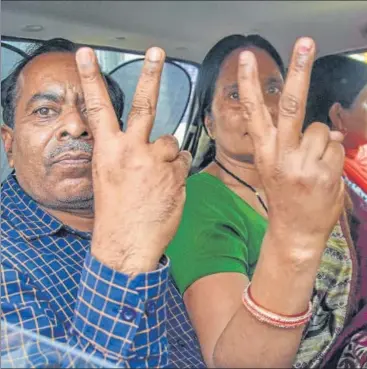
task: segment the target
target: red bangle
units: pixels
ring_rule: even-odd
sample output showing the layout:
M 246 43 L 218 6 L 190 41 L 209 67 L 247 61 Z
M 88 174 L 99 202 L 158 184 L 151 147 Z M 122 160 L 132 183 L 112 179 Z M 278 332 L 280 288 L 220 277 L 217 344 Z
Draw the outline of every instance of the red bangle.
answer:
M 308 309 L 304 312 L 299 314 L 293 315 L 286 315 L 278 314 L 268 310 L 262 306 L 257 303 L 253 298 L 250 291 L 250 287 L 251 283 L 250 282 L 244 292 L 243 299 L 243 303 L 247 310 L 259 321 L 275 327 L 282 328 L 296 328 L 305 324 L 309 321 L 312 315 L 312 304 L 310 301 Z

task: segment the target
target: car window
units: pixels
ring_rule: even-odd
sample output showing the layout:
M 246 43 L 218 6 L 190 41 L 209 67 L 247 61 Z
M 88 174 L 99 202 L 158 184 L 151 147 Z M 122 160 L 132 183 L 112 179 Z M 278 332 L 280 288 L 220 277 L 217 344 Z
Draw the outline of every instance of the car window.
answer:
M 184 68 L 172 62 L 167 62 L 164 66 L 162 74 L 155 122 L 150 139 L 152 141 L 165 134 L 170 134 L 176 132 L 178 126 L 182 119 L 188 104 L 191 88 L 191 84 L 190 77 Z M 130 62 L 125 63 L 121 65 L 114 70 L 110 74 L 123 90 L 125 94 L 125 107 L 123 117 L 123 122 L 127 121 L 128 114 L 131 108 L 133 97 L 143 65 L 143 59 L 135 59 Z
M 40 368 L 60 368 L 67 362 L 73 362 L 72 367 L 76 369 L 89 368 L 114 368 L 117 366 L 111 362 L 101 358 L 87 354 L 77 349 L 72 346 L 59 341 L 50 339 L 46 336 L 38 334 L 30 330 L 21 328 L 4 320 L 1 323 L 1 344 L 10 349 L 1 352 L 1 368 L 29 368 L 35 365 Z M 42 358 L 34 356 L 37 349 L 48 355 L 41 355 Z
M 196 83 L 198 71 L 198 65 L 182 61 L 167 59 L 162 76 L 160 92 L 158 103 L 156 121 L 152 132 L 151 141 L 164 134 L 174 134 L 181 145 L 187 128 L 190 108 L 193 98 L 193 91 Z M 110 74 L 117 81 L 124 92 L 126 97 L 126 104 L 122 121 L 126 122 L 127 115 L 129 111 L 135 88 L 142 66 L 142 55 L 135 52 L 112 49 L 94 47 L 95 52 L 103 72 Z M 32 41 L 20 39 L 7 39 L 6 37 L 2 39 L 1 56 L 1 80 L 7 77 L 14 67 L 38 41 Z M 1 181 L 3 181 L 10 172 L 7 163 L 2 141 L 1 143 Z
M 24 45 L 20 48 L 15 47 L 2 42 L 1 45 L 1 73 L 2 79 L 9 75 L 9 74 L 13 68 L 25 55 L 22 49 L 23 49 Z M 7 159 L 2 140 L 1 141 L 0 149 L 1 157 L 1 169 L 0 178 L 1 182 L 6 178 L 11 171 L 7 163 Z M 1 124 L 2 122 L 2 107 L 1 109 Z

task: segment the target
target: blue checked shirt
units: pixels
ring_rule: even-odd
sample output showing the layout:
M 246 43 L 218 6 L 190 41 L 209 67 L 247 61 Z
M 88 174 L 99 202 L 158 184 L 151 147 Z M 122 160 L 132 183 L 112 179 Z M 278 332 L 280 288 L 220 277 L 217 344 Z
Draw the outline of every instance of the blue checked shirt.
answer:
M 89 254 L 91 235 L 67 227 L 40 208 L 19 186 L 14 175 L 10 175 L 1 188 L 1 285 L 2 337 L 1 348 L 2 362 L 6 362 L 9 367 L 88 367 L 92 363 L 84 360 L 84 366 L 80 361 L 80 355 L 101 360 L 113 367 L 151 368 L 156 367 L 185 367 L 198 368 L 205 367 L 196 335 L 191 325 L 182 300 L 169 274 L 169 260 L 163 256 L 156 271 L 138 275 L 132 279 L 103 265 Z M 60 351 L 40 341 L 34 340 L 30 343 L 20 334 L 4 332 L 4 323 L 18 327 L 26 332 L 32 332 L 38 337 L 48 337 L 53 342 L 64 343 L 69 350 Z M 73 349 L 81 355 L 70 354 Z

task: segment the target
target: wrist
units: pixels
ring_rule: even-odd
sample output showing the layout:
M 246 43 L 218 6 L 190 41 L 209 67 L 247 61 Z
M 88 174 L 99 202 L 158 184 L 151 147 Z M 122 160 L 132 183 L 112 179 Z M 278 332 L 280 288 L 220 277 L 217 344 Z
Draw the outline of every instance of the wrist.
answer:
M 261 254 L 266 255 L 267 259 L 272 259 L 274 263 L 281 264 L 294 272 L 303 273 L 309 273 L 311 269 L 318 269 L 327 241 L 324 235 L 316 234 L 304 233 L 293 231 L 288 228 L 283 230 L 279 228 L 275 229 L 269 226 L 264 238 L 261 250 Z
M 307 250 L 309 247 L 309 242 L 323 242 L 320 240 L 305 238 L 295 240 L 291 235 L 285 236 L 268 231 L 265 236 L 259 259 L 251 283 L 252 285 L 251 290 L 255 300 L 268 309 L 278 314 L 291 315 L 300 313 L 306 309 L 312 296 L 314 285 L 322 254 L 318 252 Z
M 143 245 L 141 241 L 133 237 L 129 237 L 127 232 L 123 232 L 118 234 L 110 232 L 96 232 L 93 236 L 91 251 L 91 253 L 98 261 L 112 269 L 132 276 L 142 273 L 147 273 L 156 270 L 162 255 L 156 249 L 153 245 Z
M 106 251 L 101 248 L 92 246 L 91 254 L 95 258 L 101 263 L 110 268 L 118 272 L 126 274 L 132 277 L 142 273 L 148 273 L 157 270 L 159 260 L 161 256 L 157 257 L 145 256 L 139 253 L 135 252 L 130 252 L 130 249 L 123 252 Z

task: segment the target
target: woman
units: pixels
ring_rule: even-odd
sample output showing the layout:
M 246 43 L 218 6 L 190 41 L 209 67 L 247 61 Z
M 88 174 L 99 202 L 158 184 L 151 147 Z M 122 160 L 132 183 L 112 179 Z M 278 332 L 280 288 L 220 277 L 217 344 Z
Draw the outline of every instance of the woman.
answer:
M 341 183 L 343 156 L 339 150 L 340 135 L 332 135 L 324 124 L 313 124 L 300 140 L 309 79 L 315 46 L 310 39 L 301 39 L 296 43 L 288 79 L 284 85 L 284 68 L 281 58 L 271 44 L 259 36 L 232 35 L 221 40 L 209 51 L 202 64 L 197 85 L 198 116 L 215 146 L 215 157 L 203 171 L 190 177 L 187 182 L 187 198 L 181 225 L 167 252 L 172 261 L 172 274 L 181 293 L 198 336 L 206 363 L 211 367 L 291 367 L 317 366 L 327 352 L 352 312 L 348 304 L 353 295 L 354 258 L 345 212 L 340 217 L 345 190 L 341 188 L 336 196 L 335 185 Z M 331 168 L 335 169 L 334 185 L 321 185 Z M 317 167 L 324 160 L 329 160 L 333 164 L 322 166 L 326 172 L 309 170 L 306 163 Z M 250 51 L 257 61 L 257 70 L 248 60 L 240 62 L 248 53 L 242 51 Z M 303 156 L 311 155 L 312 159 L 307 159 Z
M 312 72 L 304 128 L 305 129 L 314 121 L 325 122 L 331 129 L 342 132 L 344 136 L 343 145 L 345 149 L 346 156 L 344 164 L 344 176 L 349 189 L 349 193 L 353 202 L 354 214 L 359 223 L 354 231 L 355 235 L 354 240 L 360 255 L 359 260 L 367 260 L 367 207 L 366 203 L 367 187 L 367 64 L 346 56 L 330 55 L 318 59 L 314 64 Z M 367 263 L 360 270 L 365 273 L 361 279 L 360 291 L 365 293 L 361 296 L 365 305 L 367 301 Z
M 339 362 L 338 367 L 362 367 L 367 364 L 367 200 L 367 107 L 367 65 L 361 62 L 345 56 L 331 55 L 320 58 L 314 63 L 311 78 L 304 130 L 314 121 L 325 122 L 331 129 L 342 132 L 344 136 L 343 145 L 345 149 L 346 156 L 344 164 L 344 175 L 353 204 L 354 215 L 358 222 L 355 232 L 355 243 L 360 263 L 360 281 L 357 295 L 357 299 L 360 310 L 339 337 L 333 348 L 324 359 L 332 366 Z
M 359 61 L 346 56 L 334 55 L 330 55 L 321 58 L 316 61 L 313 68 L 311 79 L 305 124 L 305 129 L 310 124 L 315 121 L 325 122 L 331 129 L 341 131 L 344 136 L 343 144 L 345 148 L 346 156 L 344 170 L 346 177 L 360 188 L 367 194 L 367 150 L 365 145 L 367 145 L 367 65 Z

